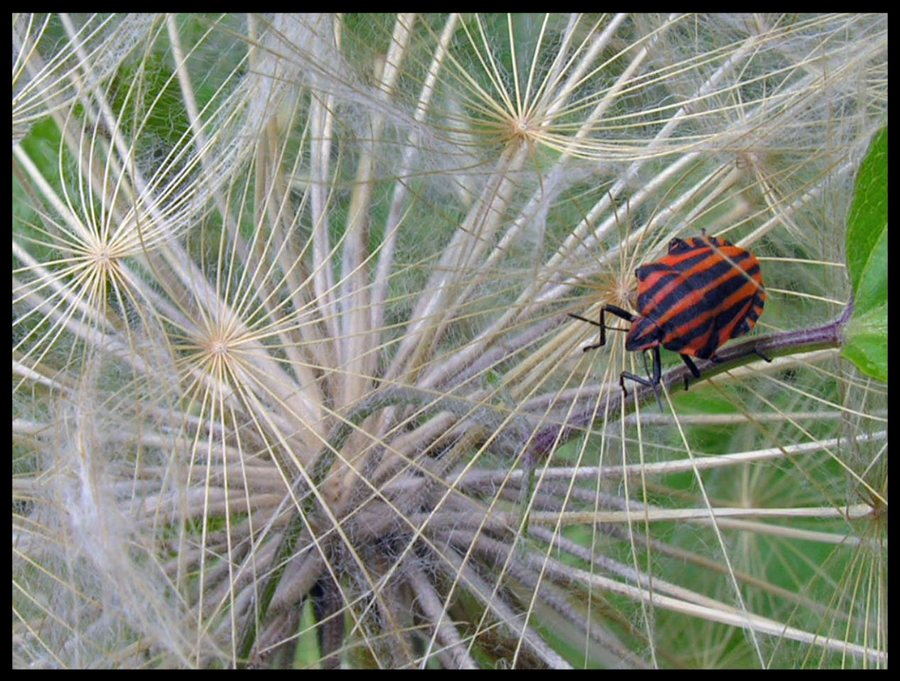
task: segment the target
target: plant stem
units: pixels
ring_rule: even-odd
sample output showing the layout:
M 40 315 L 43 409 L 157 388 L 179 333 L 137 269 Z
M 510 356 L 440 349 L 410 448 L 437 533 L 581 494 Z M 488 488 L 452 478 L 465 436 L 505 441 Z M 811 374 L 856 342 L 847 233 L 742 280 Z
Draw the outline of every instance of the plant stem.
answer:
M 718 362 L 698 361 L 696 365 L 705 379 L 760 359 L 760 354 L 770 358 L 797 354 L 824 349 L 841 347 L 843 340 L 843 329 L 852 316 L 854 305 L 852 299 L 838 318 L 822 326 L 751 339 L 729 347 L 718 353 Z M 538 432 L 532 439 L 530 450 L 526 458 L 526 467 L 548 455 L 558 442 L 564 442 L 592 425 L 595 420 L 622 408 L 620 403 L 624 400 L 624 409 L 633 408 L 636 402 L 643 402 L 654 396 L 654 387 L 642 386 L 631 391 L 625 396 L 618 390 L 607 391 L 605 398 L 608 403 L 605 409 L 597 409 L 593 404 L 577 413 L 564 425 L 552 425 Z M 690 371 L 683 365 L 663 375 L 661 382 L 668 391 L 684 384 L 685 379 L 690 377 Z

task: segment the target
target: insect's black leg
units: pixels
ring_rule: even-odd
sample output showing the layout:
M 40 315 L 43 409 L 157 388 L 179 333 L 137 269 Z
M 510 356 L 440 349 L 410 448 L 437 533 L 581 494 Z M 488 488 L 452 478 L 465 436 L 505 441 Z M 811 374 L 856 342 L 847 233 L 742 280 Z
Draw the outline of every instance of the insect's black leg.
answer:
M 653 366 L 654 364 L 652 383 L 657 403 L 661 414 L 665 413 L 664 412 L 660 395 L 661 369 L 661 365 L 660 346 L 658 345 L 653 348 Z
M 629 322 L 633 322 L 638 316 L 622 308 L 607 303 L 601 310 L 601 321 L 603 318 L 603 313 L 608 312 Z
M 569 316 L 592 325 L 600 327 L 600 340 L 598 343 L 586 346 L 582 348 L 583 352 L 601 347 L 605 344 L 605 329 L 603 325 L 602 309 L 601 311 L 601 321 L 599 322 L 589 319 L 573 313 L 568 313 Z
M 598 344 L 594 347 L 597 347 L 605 345 L 606 339 L 606 335 L 605 312 L 606 309 L 604 305 L 600 310 L 599 315 L 600 336 Z M 582 350 L 587 350 L 590 348 L 587 347 Z
M 653 388 L 656 396 L 657 402 L 662 413 L 662 405 L 659 393 L 659 387 L 661 380 L 661 364 L 660 349 L 658 345 L 653 348 L 653 362 L 652 377 L 648 379 L 637 375 L 630 372 L 624 371 L 620 374 L 620 379 L 619 383 L 625 397 L 627 397 L 627 391 L 624 384 L 626 378 L 642 385 Z
M 681 357 L 690 370 L 694 377 L 698 379 L 701 377 L 699 370 L 689 356 L 681 354 Z M 767 362 L 771 362 L 772 360 L 762 352 L 755 348 L 753 348 L 751 352 L 755 354 Z M 720 363 L 722 360 L 717 355 L 713 354 L 708 359 L 714 363 Z M 688 389 L 689 379 L 686 375 L 685 377 L 684 383 L 686 391 Z
M 661 381 L 661 363 L 660 346 L 656 345 L 653 349 L 653 357 L 654 365 L 652 383 L 654 386 L 658 386 Z
M 755 347 L 752 352 L 764 360 L 768 363 L 771 363 L 772 359 L 757 349 Z
M 695 379 L 699 379 L 701 376 L 700 372 L 696 365 L 693 361 L 689 356 L 684 354 L 680 354 L 680 356 L 689 369 L 691 373 Z M 688 376 L 684 376 L 684 385 L 686 391 L 689 385 L 690 380 Z
M 646 378 L 624 370 L 620 375 L 620 386 L 626 398 L 628 393 L 624 383 L 626 378 L 642 385 L 652 387 L 653 383 Z
M 623 319 L 629 322 L 633 322 L 637 317 L 628 311 L 613 305 L 606 304 L 600 309 L 600 339 L 598 347 L 604 345 L 606 340 L 605 332 L 608 328 L 611 330 L 624 330 L 614 327 L 607 327 L 605 323 L 605 315 L 607 312 Z
M 606 305 L 601 308 L 599 318 L 599 322 L 591 320 L 573 313 L 567 313 L 569 316 L 592 325 L 600 327 L 600 338 L 598 343 L 589 345 L 582 348 L 583 352 L 605 346 L 606 341 L 606 330 L 626 331 L 629 329 L 623 329 L 616 327 L 608 327 L 605 323 L 605 313 L 609 312 L 632 323 L 637 317 L 631 313 L 621 308 L 611 305 Z

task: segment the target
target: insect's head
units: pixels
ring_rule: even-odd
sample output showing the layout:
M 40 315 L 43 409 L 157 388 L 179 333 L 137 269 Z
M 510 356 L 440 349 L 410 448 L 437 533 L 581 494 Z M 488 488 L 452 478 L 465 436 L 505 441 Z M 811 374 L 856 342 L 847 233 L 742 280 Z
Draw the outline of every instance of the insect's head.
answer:
M 664 335 L 663 330 L 653 321 L 647 317 L 639 316 L 634 320 L 626 338 L 626 351 L 641 351 L 649 349 L 660 344 Z

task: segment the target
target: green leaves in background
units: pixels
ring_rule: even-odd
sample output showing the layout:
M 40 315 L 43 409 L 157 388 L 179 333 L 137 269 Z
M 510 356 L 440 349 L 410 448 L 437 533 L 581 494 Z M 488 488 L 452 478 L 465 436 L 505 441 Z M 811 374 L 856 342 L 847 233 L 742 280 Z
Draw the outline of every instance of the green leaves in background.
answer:
M 843 356 L 853 362 L 861 372 L 883 382 L 887 382 L 887 267 L 888 263 L 887 238 L 887 126 L 875 138 L 858 174 L 854 201 L 848 222 L 847 243 L 847 262 L 855 299 L 854 315 L 846 331 L 846 343 L 842 351 Z

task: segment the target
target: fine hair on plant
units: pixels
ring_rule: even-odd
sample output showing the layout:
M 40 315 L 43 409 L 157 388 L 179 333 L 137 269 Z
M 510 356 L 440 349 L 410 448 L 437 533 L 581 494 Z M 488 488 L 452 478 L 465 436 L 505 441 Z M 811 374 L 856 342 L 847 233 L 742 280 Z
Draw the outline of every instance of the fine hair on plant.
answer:
M 870 227 L 882 212 L 878 148 L 886 166 L 887 24 L 886 15 L 228 14 L 17 14 L 13 16 L 13 665 L 25 668 L 476 668 L 887 667 L 887 450 L 885 230 Z M 726 325 L 733 296 L 721 272 L 753 255 L 743 277 L 757 285 L 734 329 L 716 331 L 721 346 L 684 360 L 658 342 L 626 350 L 629 325 L 657 313 L 637 302 L 639 266 L 671 262 L 673 244 L 702 250 L 720 267 L 714 322 Z M 692 332 L 685 305 L 656 292 L 679 316 L 682 340 Z

